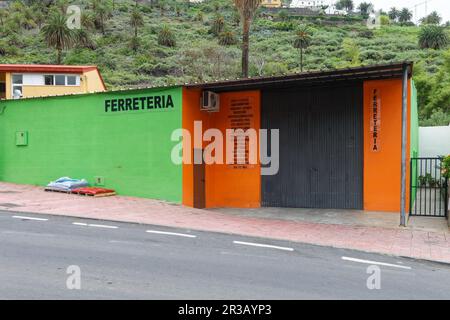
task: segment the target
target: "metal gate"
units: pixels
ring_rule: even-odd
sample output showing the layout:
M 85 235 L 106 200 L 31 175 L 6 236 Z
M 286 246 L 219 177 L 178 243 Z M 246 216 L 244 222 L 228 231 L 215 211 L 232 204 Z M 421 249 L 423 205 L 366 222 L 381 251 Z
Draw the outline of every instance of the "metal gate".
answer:
M 363 165 L 363 126 L 362 116 L 363 110 L 362 83 L 351 83 L 346 85 L 323 87 L 300 87 L 262 91 L 261 114 L 261 127 L 265 129 L 279 129 L 280 138 L 279 155 L 279 173 L 272 176 L 262 176 L 261 185 L 261 205 L 267 207 L 327 208 L 350 209 L 363 209 L 362 189 Z
M 410 215 L 415 216 L 443 217 L 447 217 L 448 197 L 448 179 L 442 176 L 441 167 L 442 158 L 411 158 L 410 165 Z

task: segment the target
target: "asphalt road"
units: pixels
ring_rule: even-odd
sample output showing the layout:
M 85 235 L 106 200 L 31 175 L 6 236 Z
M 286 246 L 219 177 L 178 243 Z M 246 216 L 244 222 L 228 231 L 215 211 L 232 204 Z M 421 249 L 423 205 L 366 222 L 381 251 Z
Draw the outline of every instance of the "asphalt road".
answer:
M 450 299 L 450 266 L 441 264 L 353 251 L 273 240 L 134 224 L 40 215 L 0 212 L 0 299 Z M 69 276 L 67 270 L 69 266 L 78 266 L 81 272 L 80 279 L 81 289 L 68 289 L 66 283 Z M 366 270 L 376 264 L 380 270 L 380 289 L 368 289 L 367 280 L 371 275 Z M 22 217 L 36 218 L 49 220 L 30 220 Z

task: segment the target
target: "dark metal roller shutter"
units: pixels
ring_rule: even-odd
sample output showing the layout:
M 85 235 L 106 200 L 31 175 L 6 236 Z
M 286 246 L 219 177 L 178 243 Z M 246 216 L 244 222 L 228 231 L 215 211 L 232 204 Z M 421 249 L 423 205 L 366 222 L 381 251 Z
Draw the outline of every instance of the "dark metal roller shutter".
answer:
M 262 176 L 262 206 L 281 207 L 363 209 L 363 123 L 362 119 L 363 105 L 363 92 L 362 83 L 353 83 L 345 86 L 318 87 L 266 90 L 262 92 L 261 117 L 261 127 L 267 129 L 280 129 L 280 167 L 277 175 L 269 176 Z

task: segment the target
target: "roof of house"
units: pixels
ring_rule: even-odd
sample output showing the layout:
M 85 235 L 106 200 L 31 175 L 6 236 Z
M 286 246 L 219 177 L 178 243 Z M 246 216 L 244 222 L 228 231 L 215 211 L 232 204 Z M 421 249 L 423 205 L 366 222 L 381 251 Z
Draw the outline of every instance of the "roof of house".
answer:
M 137 87 L 104 92 L 110 94 L 116 92 L 135 91 L 149 89 L 153 90 L 180 87 L 184 87 L 187 89 L 192 89 L 209 90 L 219 92 L 246 90 L 269 88 L 279 88 L 297 86 L 322 85 L 352 81 L 380 80 L 385 79 L 398 79 L 402 78 L 406 69 L 409 79 L 413 74 L 413 61 L 404 61 L 385 64 L 381 64 L 340 69 L 326 70 L 288 74 L 273 76 L 261 76 L 245 78 L 225 79 L 201 82 L 181 83 L 170 85 L 161 85 Z M 56 96 L 80 95 L 78 94 L 65 94 Z
M 0 64 L 0 72 L 28 72 L 33 73 L 44 72 L 67 73 L 72 73 L 76 74 L 94 70 L 98 70 L 96 66 L 85 66 L 63 65 L 50 65 L 28 64 Z
M 0 64 L 0 72 L 7 72 L 30 73 L 53 73 L 76 74 L 80 74 L 86 72 L 92 71 L 96 71 L 100 79 L 105 90 L 106 90 L 106 86 L 103 78 L 97 67 L 98 66 L 88 66 L 66 65 L 56 65 L 34 64 Z

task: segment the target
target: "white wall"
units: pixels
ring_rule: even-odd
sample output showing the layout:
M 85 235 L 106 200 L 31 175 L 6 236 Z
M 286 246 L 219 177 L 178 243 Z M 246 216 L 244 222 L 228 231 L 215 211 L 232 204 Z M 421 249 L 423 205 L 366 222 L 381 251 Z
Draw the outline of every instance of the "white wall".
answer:
M 449 126 L 427 127 L 419 127 L 419 157 L 435 157 L 439 155 L 450 155 L 450 124 Z

